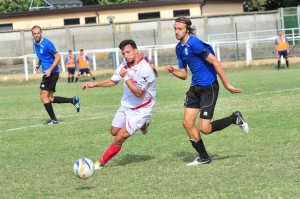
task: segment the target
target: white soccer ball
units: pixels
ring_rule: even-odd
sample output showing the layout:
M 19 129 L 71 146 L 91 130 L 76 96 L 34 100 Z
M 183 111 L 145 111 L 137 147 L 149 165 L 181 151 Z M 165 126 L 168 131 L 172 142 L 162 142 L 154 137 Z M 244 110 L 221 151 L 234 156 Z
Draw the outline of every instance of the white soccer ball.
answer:
M 94 168 L 94 164 L 90 159 L 86 158 L 82 158 L 78 160 L 74 163 L 73 169 L 74 173 L 78 178 L 82 179 L 86 179 L 90 178 L 93 174 L 95 169 Z

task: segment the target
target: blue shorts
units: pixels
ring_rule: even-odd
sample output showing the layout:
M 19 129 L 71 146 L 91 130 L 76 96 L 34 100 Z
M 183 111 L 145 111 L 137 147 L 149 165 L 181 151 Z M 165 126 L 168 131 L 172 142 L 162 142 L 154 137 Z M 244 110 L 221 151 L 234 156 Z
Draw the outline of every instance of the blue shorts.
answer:
M 86 68 L 82 69 L 79 69 L 79 74 L 82 75 L 85 73 L 88 74 L 90 74 L 90 68 Z

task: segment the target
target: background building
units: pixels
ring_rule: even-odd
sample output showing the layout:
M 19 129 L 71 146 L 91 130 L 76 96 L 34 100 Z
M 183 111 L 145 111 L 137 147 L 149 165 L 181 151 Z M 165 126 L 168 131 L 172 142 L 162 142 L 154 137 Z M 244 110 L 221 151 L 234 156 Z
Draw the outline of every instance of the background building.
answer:
M 206 0 L 156 0 L 141 2 L 101 5 L 83 6 L 75 0 L 47 0 L 47 2 L 53 3 L 45 9 L 30 7 L 31 11 L 0 14 L 0 30 L 26 30 L 37 24 L 41 24 L 45 28 L 59 28 L 68 26 L 72 26 L 98 24 L 109 24 L 108 16 L 114 16 L 113 21 L 115 23 L 128 23 L 152 19 L 158 20 L 181 16 L 197 17 L 207 15 L 218 15 L 239 13 L 243 13 L 243 0 L 231 0 L 227 1 L 213 0 L 204 1 Z

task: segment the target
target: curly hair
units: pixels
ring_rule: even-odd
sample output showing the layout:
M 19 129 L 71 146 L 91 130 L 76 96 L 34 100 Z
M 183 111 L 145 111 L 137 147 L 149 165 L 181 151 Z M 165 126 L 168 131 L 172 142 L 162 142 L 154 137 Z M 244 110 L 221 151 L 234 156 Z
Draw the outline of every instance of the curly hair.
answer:
M 191 26 L 192 24 L 191 20 L 185 17 L 180 17 L 176 19 L 175 18 L 175 22 L 177 22 L 185 24 L 187 29 L 188 30 L 190 35 L 195 35 L 196 28 L 194 27 L 196 26 Z

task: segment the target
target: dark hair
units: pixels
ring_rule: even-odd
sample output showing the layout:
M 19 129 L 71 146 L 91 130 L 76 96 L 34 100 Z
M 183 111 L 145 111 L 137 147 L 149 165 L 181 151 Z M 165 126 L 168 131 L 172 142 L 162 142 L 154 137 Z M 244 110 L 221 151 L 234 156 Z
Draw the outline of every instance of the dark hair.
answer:
M 72 52 L 72 50 L 67 51 L 70 52 Z
M 175 18 L 175 22 L 179 22 L 185 24 L 187 29 L 188 30 L 190 35 L 195 35 L 195 31 L 196 29 L 194 25 L 192 28 L 191 24 L 192 26 L 192 22 L 190 21 L 191 20 L 185 17 L 180 17 L 176 19 Z
M 83 51 L 83 49 L 80 49 L 80 51 Z
M 34 26 L 33 26 L 31 30 L 36 29 L 34 28 L 39 28 L 42 33 L 42 28 L 40 26 L 36 25 Z
M 132 40 L 123 40 L 119 45 L 120 50 L 123 50 L 125 46 L 130 45 L 133 49 L 137 49 L 137 47 L 136 43 Z

